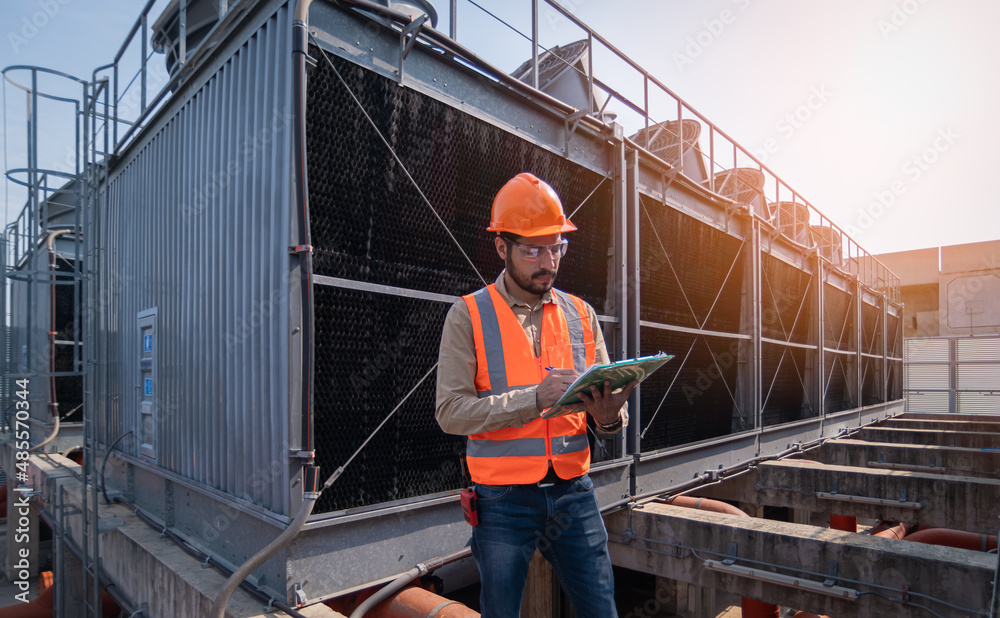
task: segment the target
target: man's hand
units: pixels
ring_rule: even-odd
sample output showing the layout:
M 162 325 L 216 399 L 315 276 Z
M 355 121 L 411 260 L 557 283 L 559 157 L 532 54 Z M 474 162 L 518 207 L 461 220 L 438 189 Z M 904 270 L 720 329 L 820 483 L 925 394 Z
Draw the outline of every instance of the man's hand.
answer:
M 589 395 L 585 392 L 580 392 L 579 396 L 583 402 L 583 406 L 599 424 L 610 425 L 618 421 L 621 408 L 626 402 L 630 394 L 638 382 L 634 380 L 626 385 L 621 391 L 612 394 L 609 381 L 604 381 L 603 392 L 595 385 L 591 385 Z
M 568 387 L 578 377 L 578 373 L 572 369 L 560 369 L 556 368 L 548 371 L 547 375 L 538 385 L 536 389 L 536 406 L 539 411 L 545 410 L 553 405 L 564 394 Z

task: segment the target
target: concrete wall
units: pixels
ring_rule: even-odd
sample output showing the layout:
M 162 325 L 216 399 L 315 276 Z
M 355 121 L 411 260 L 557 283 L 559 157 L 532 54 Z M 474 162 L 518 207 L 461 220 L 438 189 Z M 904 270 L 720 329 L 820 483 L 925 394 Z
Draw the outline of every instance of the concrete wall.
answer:
M 900 278 L 903 309 L 904 337 L 919 337 L 980 334 L 1000 334 L 1000 240 L 883 254 L 876 256 Z

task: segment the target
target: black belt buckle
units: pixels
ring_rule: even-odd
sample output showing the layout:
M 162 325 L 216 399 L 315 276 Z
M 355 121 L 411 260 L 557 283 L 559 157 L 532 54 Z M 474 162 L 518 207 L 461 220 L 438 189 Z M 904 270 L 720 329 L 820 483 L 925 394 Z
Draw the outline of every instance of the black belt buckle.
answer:
M 536 485 L 540 488 L 547 488 L 566 481 L 557 475 L 554 469 L 550 467 L 545 475 Z

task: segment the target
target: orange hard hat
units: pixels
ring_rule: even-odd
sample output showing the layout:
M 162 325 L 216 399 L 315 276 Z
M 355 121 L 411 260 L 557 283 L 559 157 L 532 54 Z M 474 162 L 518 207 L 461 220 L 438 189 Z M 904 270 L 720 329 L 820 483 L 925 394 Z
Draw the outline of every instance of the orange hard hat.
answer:
M 566 217 L 559 197 L 551 186 L 529 173 L 520 173 L 504 185 L 495 196 L 492 206 L 491 224 L 487 231 L 500 233 L 505 232 L 525 237 L 540 236 L 573 231 L 577 229 Z

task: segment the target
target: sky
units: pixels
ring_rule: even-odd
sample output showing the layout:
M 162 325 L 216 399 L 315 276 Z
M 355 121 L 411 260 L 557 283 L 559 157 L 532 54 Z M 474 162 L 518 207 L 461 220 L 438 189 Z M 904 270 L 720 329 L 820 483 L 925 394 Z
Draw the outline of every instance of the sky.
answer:
M 1000 203 L 993 189 L 998 170 L 1000 39 L 992 31 L 1000 19 L 1000 2 L 991 0 L 617 0 L 562 0 L 561 4 L 753 154 L 872 254 L 1000 239 Z M 0 7 L 0 66 L 39 65 L 89 79 L 94 68 L 112 60 L 144 3 L 138 0 L 5 0 Z M 530 42 L 483 12 L 484 8 L 523 33 L 530 33 L 530 0 L 458 0 L 458 40 L 504 70 L 513 70 L 531 55 Z M 6 169 L 25 165 L 24 93 L 5 82 L 3 135 Z M 67 168 L 66 143 L 72 144 L 72 131 L 58 119 L 73 114 L 52 103 L 50 128 L 40 137 L 40 166 Z M 639 101 L 642 97 L 642 79 L 608 52 L 594 53 L 596 75 Z M 565 44 L 584 37 L 580 29 L 543 3 L 538 28 L 542 45 Z M 24 206 L 23 188 L 4 179 L 5 216 L 9 221 Z M 618 112 L 628 135 L 638 128 L 625 107 L 612 100 L 608 110 Z M 437 0 L 440 31 L 449 32 L 448 2 Z M 75 97 L 79 85 L 53 78 L 51 88 Z M 163 82 L 162 55 L 154 54 L 150 62 L 160 72 L 150 83 Z M 656 101 L 667 120 L 676 109 L 664 99 Z M 139 55 L 134 45 L 125 56 L 133 71 Z M 30 74 L 15 71 L 8 74 L 19 80 Z

